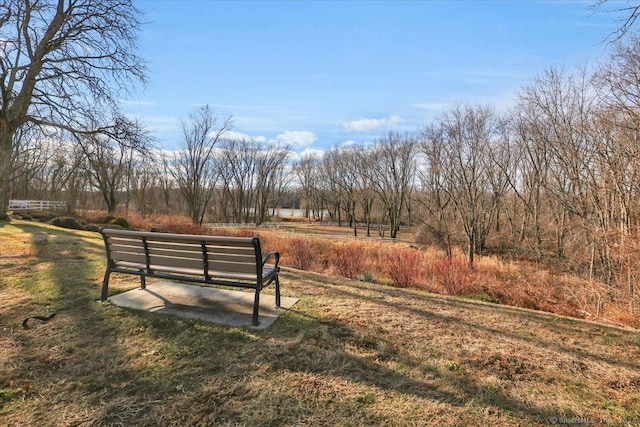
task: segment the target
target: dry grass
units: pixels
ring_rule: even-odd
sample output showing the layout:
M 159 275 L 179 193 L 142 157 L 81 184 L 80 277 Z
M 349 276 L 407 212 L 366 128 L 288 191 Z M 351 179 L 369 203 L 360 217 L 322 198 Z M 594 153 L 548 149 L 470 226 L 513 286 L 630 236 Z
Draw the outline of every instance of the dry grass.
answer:
M 233 328 L 142 312 L 136 312 L 97 302 L 104 265 L 102 243 L 96 234 L 58 229 L 44 225 L 16 221 L 0 224 L 0 248 L 14 247 L 11 256 L 21 256 L 18 264 L 1 270 L 0 282 L 0 424 L 10 426 L 109 425 L 341 425 L 548 425 L 553 421 L 581 419 L 598 423 L 603 419 L 614 425 L 640 421 L 640 339 L 638 332 L 543 313 L 367 283 L 287 268 L 282 275 L 283 293 L 301 300 L 266 331 Z M 21 321 L 29 315 L 59 312 L 49 323 L 32 322 L 32 329 L 22 329 Z M 113 293 L 136 287 L 136 278 L 114 276 Z
M 340 238 L 349 238 L 354 237 L 353 228 L 349 227 L 347 223 L 342 226 L 332 224 L 320 223 L 312 221 L 296 221 L 278 224 L 278 229 L 284 231 L 288 231 L 296 233 L 300 233 L 309 236 Z M 410 227 L 402 227 L 398 234 L 397 239 L 402 241 L 413 242 L 415 231 Z M 366 228 L 358 226 L 358 238 L 366 237 Z M 379 238 L 378 230 L 372 225 L 370 232 L 372 238 Z M 389 240 L 389 230 L 387 229 L 384 235 L 385 239 Z

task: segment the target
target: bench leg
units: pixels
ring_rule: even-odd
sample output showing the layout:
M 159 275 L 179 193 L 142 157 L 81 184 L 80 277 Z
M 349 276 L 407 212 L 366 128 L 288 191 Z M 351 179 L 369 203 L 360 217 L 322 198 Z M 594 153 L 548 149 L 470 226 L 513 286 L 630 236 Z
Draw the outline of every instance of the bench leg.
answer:
M 259 326 L 259 319 L 258 314 L 259 310 L 260 290 L 256 288 L 255 297 L 253 310 L 252 325 L 253 326 L 255 327 Z
M 104 302 L 107 300 L 108 296 L 108 284 L 110 275 L 110 271 L 107 267 L 107 269 L 104 276 L 102 289 L 101 296 L 101 301 Z
M 140 275 L 141 287 L 141 289 L 146 289 L 146 279 L 144 275 Z
M 281 304 L 280 291 L 279 277 L 280 276 L 276 275 L 275 280 L 275 306 L 276 308 L 280 308 Z

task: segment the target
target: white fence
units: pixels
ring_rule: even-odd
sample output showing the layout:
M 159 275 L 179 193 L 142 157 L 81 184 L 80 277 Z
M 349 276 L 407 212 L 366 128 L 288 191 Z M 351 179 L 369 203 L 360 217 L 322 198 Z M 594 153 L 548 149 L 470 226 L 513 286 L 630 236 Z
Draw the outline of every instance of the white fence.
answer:
M 9 203 L 8 209 L 11 211 L 20 210 L 64 210 L 66 207 L 66 202 L 62 201 L 55 201 L 33 200 L 19 200 L 11 199 Z

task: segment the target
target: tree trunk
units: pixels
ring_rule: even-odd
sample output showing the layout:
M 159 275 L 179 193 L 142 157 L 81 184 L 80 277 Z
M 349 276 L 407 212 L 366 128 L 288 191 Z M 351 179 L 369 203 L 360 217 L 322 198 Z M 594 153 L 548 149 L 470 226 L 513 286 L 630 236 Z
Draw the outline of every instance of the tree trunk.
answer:
M 0 132 L 0 220 L 8 220 L 8 213 L 7 215 L 9 199 L 9 188 L 12 172 L 11 168 L 12 142 L 12 135 L 3 129 Z
M 468 244 L 467 253 L 467 258 L 469 266 L 473 269 L 474 264 L 476 251 L 477 241 L 477 231 L 475 227 L 471 227 L 467 233 Z

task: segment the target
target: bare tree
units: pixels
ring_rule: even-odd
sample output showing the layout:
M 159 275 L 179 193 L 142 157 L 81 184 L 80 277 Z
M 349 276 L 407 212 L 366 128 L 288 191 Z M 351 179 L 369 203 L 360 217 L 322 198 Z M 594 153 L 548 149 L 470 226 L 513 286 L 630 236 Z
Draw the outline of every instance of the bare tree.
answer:
M 339 184 L 341 178 L 338 166 L 325 155 L 320 162 L 320 167 L 318 171 L 318 182 L 321 194 L 328 210 L 328 213 L 332 221 L 337 221 L 339 227 L 342 226 L 342 213 L 346 206 L 345 195 Z
M 10 178 L 12 173 L 11 154 L 14 148 L 16 132 L 27 123 L 62 128 L 75 132 L 108 132 L 111 125 L 99 123 L 93 128 L 87 128 L 88 118 L 95 117 L 98 110 L 118 110 L 117 100 L 123 91 L 131 89 L 134 82 L 145 81 L 145 65 L 135 53 L 137 46 L 137 32 L 141 25 L 140 14 L 130 0 L 5 0 L 0 10 L 0 84 L 1 101 L 0 108 L 0 218 L 7 218 L 6 212 Z
M 418 142 L 416 137 L 410 134 L 402 134 L 395 132 L 390 132 L 385 136 L 380 138 L 372 149 L 371 156 L 372 165 L 368 170 L 370 181 L 382 205 L 390 224 L 390 237 L 395 239 L 400 228 L 401 217 L 411 190 L 415 180 L 416 166 L 415 154 L 418 147 Z
M 158 161 L 157 161 L 155 169 L 155 174 L 157 177 L 161 193 L 164 206 L 162 210 L 169 213 L 171 204 L 171 196 L 174 191 L 174 182 L 173 175 L 171 171 L 172 158 L 165 152 L 160 152 L 156 157 Z
M 320 164 L 320 157 L 310 154 L 305 154 L 293 167 L 293 172 L 296 176 L 302 192 L 302 198 L 304 201 L 304 217 L 310 219 L 311 211 L 313 204 L 313 194 L 315 190 L 315 174 Z
M 600 117 L 604 119 L 620 119 L 616 126 L 627 126 L 632 125 L 634 129 L 640 129 L 640 113 L 638 109 L 640 105 L 640 38 L 635 36 L 626 42 L 617 43 L 609 61 L 600 67 L 594 76 L 594 80 L 600 99 L 614 114 L 610 116 L 606 114 Z M 624 112 L 624 115 L 616 112 L 617 111 Z
M 424 156 L 424 163 L 419 170 L 419 177 L 422 184 L 422 197 L 418 200 L 424 205 L 427 214 L 423 220 L 423 226 L 435 240 L 445 251 L 448 258 L 452 258 L 453 240 L 452 220 L 453 206 L 452 196 L 453 192 L 451 187 L 452 181 L 449 177 L 446 144 L 445 128 L 432 123 L 423 129 L 421 146 Z
M 14 138 L 14 145 L 11 162 L 13 166 L 10 181 L 10 187 L 13 193 L 20 194 L 22 198 L 30 198 L 29 194 L 31 189 L 30 183 L 36 176 L 40 174 L 45 167 L 47 162 L 47 145 L 45 141 L 45 137 L 37 126 L 30 124 L 24 126 L 15 133 Z
M 220 172 L 223 183 L 223 190 L 230 202 L 233 221 L 237 223 L 248 222 L 253 212 L 257 198 L 257 171 L 261 148 L 259 144 L 249 139 L 236 140 L 236 139 L 222 141 L 220 153 Z
M 274 208 L 278 200 L 288 187 L 291 181 L 291 177 L 286 173 L 285 168 L 291 152 L 290 148 L 286 145 L 272 144 L 266 149 L 262 149 L 258 160 L 257 175 L 257 193 L 255 213 L 255 221 L 257 225 L 263 223 L 266 219 L 270 202 Z
M 190 120 L 182 122 L 184 148 L 175 153 L 170 170 L 175 181 L 188 206 L 189 214 L 194 224 L 202 224 L 205 213 L 214 193 L 216 181 L 219 175 L 219 170 L 214 149 L 217 143 L 232 126 L 231 116 L 226 118 L 220 122 L 208 105 L 201 108 L 194 114 L 190 115 Z
M 351 153 L 354 157 L 355 187 L 357 194 L 358 200 L 360 204 L 366 226 L 366 236 L 370 238 L 371 232 L 371 226 L 373 209 L 373 205 L 376 199 L 376 194 L 374 188 L 374 184 L 372 180 L 372 174 L 369 170 L 372 166 L 369 159 L 370 152 L 363 146 L 357 146 L 352 148 Z
M 592 217 L 594 205 L 590 201 L 591 196 L 598 197 L 590 184 L 596 153 L 596 146 L 592 133 L 594 117 L 593 113 L 595 98 L 588 73 L 583 69 L 576 73 L 569 73 L 562 69 L 551 68 L 535 78 L 531 84 L 522 90 L 520 97 L 530 111 L 529 131 L 536 142 L 538 150 L 545 153 L 545 172 L 544 180 L 547 199 L 555 227 L 556 255 L 563 258 L 570 223 L 576 218 L 588 227 Z
M 158 201 L 156 196 L 157 194 L 154 190 L 158 190 L 159 184 L 158 170 L 155 167 L 156 163 L 156 159 L 150 150 L 133 158 L 133 162 L 128 179 L 128 189 L 127 193 L 133 197 L 135 208 L 140 214 L 144 216 L 151 212 L 157 211 L 157 207 Z
M 127 181 L 131 176 L 136 155 L 145 156 L 150 154 L 150 139 L 143 129 L 140 123 L 126 119 L 121 119 L 117 125 L 126 129 L 120 132 L 115 132 L 113 137 L 101 134 L 75 135 L 77 143 L 81 148 L 86 158 L 86 171 L 89 177 L 91 185 L 97 189 L 102 197 L 109 213 L 114 213 L 119 202 L 118 193 L 128 191 Z
M 74 210 L 76 203 L 79 189 L 82 185 L 84 178 L 81 168 L 84 164 L 85 156 L 81 149 L 75 144 L 71 143 L 71 139 L 66 132 L 56 131 L 43 137 L 41 143 L 36 146 L 37 153 L 29 153 L 26 157 L 32 162 L 37 162 L 40 157 L 44 159 L 42 165 L 24 184 L 34 191 L 36 197 L 51 200 L 66 200 L 69 212 Z M 26 139 L 31 143 L 37 142 L 38 138 L 31 137 Z M 19 163 L 15 163 L 15 171 L 22 169 Z
M 266 145 L 252 139 L 225 140 L 219 154 L 221 162 L 220 168 L 223 196 L 225 200 L 225 208 L 230 208 L 232 221 L 248 223 L 252 219 L 258 226 L 267 219 L 269 204 L 274 205 L 275 201 L 285 189 L 289 181 L 284 174 L 284 168 L 290 153 L 289 147 L 277 144 L 270 144 Z M 229 215 L 224 211 L 225 218 Z
M 340 148 L 334 147 L 325 153 L 323 161 L 326 176 L 331 182 L 331 186 L 336 190 L 334 195 L 346 212 L 349 226 L 353 228 L 354 236 L 357 236 L 356 208 L 357 203 L 358 168 L 356 150 L 352 147 Z
M 524 90 L 518 103 L 513 110 L 510 119 L 511 133 L 517 151 L 514 156 L 515 169 L 512 173 L 507 175 L 511 191 L 515 194 L 514 207 L 509 216 L 519 244 L 526 243 L 531 232 L 533 239 L 532 247 L 538 257 L 542 256 L 543 249 L 542 220 L 544 205 L 543 199 L 549 168 L 550 157 L 546 135 L 545 126 L 541 124 L 538 108 L 528 101 L 528 96 Z M 515 200 L 519 200 L 522 210 L 520 224 L 516 224 L 517 204 Z
M 444 138 L 445 178 L 448 182 L 442 188 L 449 193 L 449 197 L 459 217 L 467 239 L 467 255 L 469 264 L 473 264 L 475 254 L 481 254 L 492 224 L 494 224 L 501 198 L 506 190 L 506 180 L 499 176 L 501 172 L 496 167 L 496 154 L 505 135 L 503 122 L 488 106 L 466 106 L 456 105 L 443 115 L 438 133 Z

